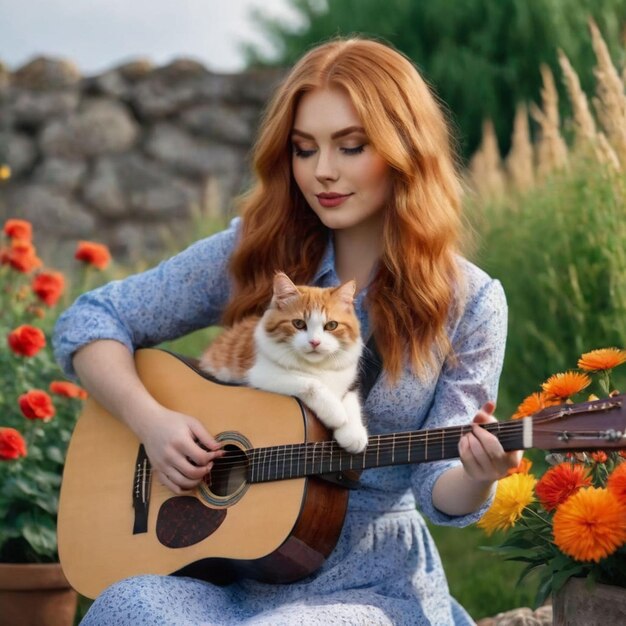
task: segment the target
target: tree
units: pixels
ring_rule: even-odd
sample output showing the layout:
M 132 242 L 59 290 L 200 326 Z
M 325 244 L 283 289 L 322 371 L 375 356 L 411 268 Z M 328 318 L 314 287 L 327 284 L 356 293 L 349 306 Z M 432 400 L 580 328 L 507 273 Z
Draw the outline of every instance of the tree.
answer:
M 482 122 L 486 117 L 493 120 L 502 150 L 508 150 L 516 103 L 538 100 L 541 81 L 539 65 L 546 62 L 559 77 L 557 54 L 558 47 L 566 53 L 580 77 L 583 88 L 590 94 L 594 83 L 592 69 L 594 62 L 587 21 L 591 15 L 596 20 L 617 63 L 623 66 L 624 54 L 619 37 L 626 37 L 626 0 L 288 0 L 298 19 L 298 24 L 264 16 L 261 9 L 253 13 L 262 33 L 274 50 L 266 55 L 255 44 L 246 44 L 244 48 L 249 65 L 290 65 L 313 45 L 338 35 L 362 34 L 386 41 L 412 59 L 449 109 L 460 140 L 461 153 L 466 156 L 474 152 L 480 140 Z

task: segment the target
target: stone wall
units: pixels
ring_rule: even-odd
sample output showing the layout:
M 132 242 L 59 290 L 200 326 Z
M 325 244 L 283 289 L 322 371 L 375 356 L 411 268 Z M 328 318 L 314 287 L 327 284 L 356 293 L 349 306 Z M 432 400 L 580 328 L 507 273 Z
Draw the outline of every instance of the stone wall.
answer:
M 143 59 L 122 65 L 96 76 L 84 77 L 71 62 L 41 57 L 12 72 L 0 64 L 0 163 L 7 163 L 13 172 L 10 179 L 0 184 L 0 220 L 17 216 L 31 220 L 50 248 L 58 253 L 74 246 L 77 239 L 92 239 L 107 243 L 115 254 L 132 259 L 161 248 L 164 234 L 175 237 L 188 230 L 194 215 L 227 216 L 232 210 L 232 198 L 246 188 L 250 181 L 249 153 L 263 107 L 282 75 L 282 70 L 260 70 L 227 75 L 213 73 L 194 60 L 180 59 L 160 68 Z

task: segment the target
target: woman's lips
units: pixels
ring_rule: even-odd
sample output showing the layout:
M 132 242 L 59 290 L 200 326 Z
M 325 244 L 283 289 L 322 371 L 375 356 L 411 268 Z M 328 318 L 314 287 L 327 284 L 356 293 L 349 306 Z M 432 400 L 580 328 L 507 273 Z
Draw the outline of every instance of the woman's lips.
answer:
M 326 208 L 332 208 L 340 205 L 348 199 L 352 194 L 340 194 L 324 193 L 322 194 L 317 194 L 318 202 L 319 200 L 320 205 Z

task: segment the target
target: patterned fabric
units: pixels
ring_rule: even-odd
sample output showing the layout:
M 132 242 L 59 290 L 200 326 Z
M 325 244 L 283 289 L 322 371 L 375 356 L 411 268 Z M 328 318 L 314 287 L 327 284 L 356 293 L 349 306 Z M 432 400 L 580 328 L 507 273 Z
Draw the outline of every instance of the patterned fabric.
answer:
M 368 470 L 361 475 L 361 489 L 351 492 L 348 513 L 337 547 L 321 569 L 304 580 L 287 585 L 272 585 L 246 580 L 222 588 L 188 578 L 165 576 L 142 576 L 121 581 L 104 592 L 92 606 L 83 623 L 87 626 L 108 624 L 213 625 L 345 624 L 358 625 L 472 625 L 471 617 L 451 598 L 437 550 L 421 515 L 425 515 L 436 524 L 464 526 L 478 520 L 489 503 L 471 515 L 452 517 L 433 507 L 431 491 L 440 474 L 460 462 L 452 460 Z M 132 349 L 151 346 L 217 322 L 231 292 L 226 263 L 236 242 L 239 222 L 235 219 L 228 230 L 203 240 L 151 270 L 84 294 L 61 316 L 55 329 L 54 344 L 57 359 L 69 376 L 75 376 L 71 363 L 72 355 L 80 346 L 97 339 L 115 339 Z M 398 383 L 391 387 L 382 375 L 369 395 L 365 408 L 370 434 L 467 424 L 484 401 L 495 399 L 506 339 L 507 309 L 501 285 L 468 261 L 460 259 L 466 285 L 459 299 L 459 315 L 449 323 L 449 332 L 458 360 L 454 367 L 444 362 L 424 379 L 417 379 L 407 366 Z M 334 268 L 334 253 L 331 241 L 312 283 L 323 287 L 340 283 Z M 363 289 L 355 300 L 364 338 L 370 333 Z

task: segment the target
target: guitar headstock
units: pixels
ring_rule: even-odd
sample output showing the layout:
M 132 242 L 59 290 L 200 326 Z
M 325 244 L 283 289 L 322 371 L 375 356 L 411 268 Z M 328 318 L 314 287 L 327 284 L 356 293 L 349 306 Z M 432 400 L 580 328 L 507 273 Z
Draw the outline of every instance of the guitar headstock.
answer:
M 533 438 L 533 446 L 548 450 L 560 449 L 578 451 L 589 451 L 613 449 L 626 449 L 626 395 L 622 394 L 603 399 L 572 404 L 565 404 L 548 407 L 532 416 Z

